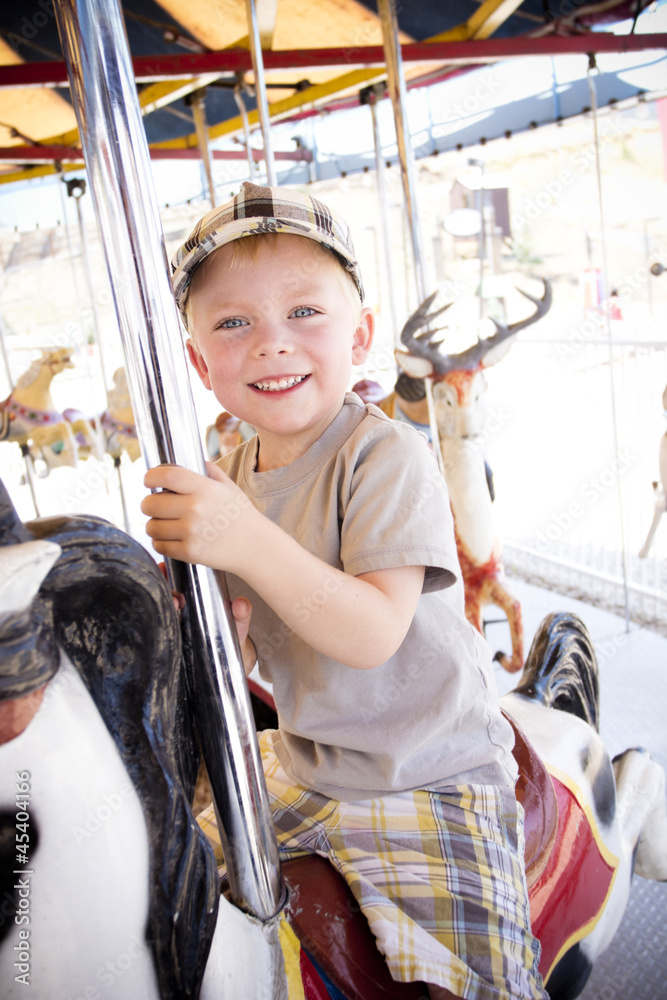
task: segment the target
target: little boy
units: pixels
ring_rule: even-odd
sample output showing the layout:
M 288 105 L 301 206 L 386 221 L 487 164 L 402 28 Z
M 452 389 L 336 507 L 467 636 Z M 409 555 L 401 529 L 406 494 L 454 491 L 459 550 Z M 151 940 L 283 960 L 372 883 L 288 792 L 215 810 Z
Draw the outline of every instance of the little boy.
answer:
M 372 928 L 394 979 L 428 983 L 432 998 L 544 998 L 537 967 L 539 946 L 531 934 L 523 864 L 522 818 L 514 796 L 513 735 L 499 709 L 488 648 L 464 617 L 462 587 L 445 484 L 422 435 L 347 392 L 353 367 L 366 361 L 373 337 L 373 313 L 365 307 L 359 270 L 346 222 L 309 195 L 246 183 L 239 195 L 203 218 L 173 260 L 175 296 L 190 336 L 188 354 L 201 379 L 228 412 L 256 428 L 256 435 L 208 468 L 208 478 L 175 466 L 150 469 L 145 485 L 166 490 L 143 500 L 148 532 L 161 555 L 226 571 L 245 665 L 272 683 L 280 729 L 261 735 L 262 758 L 282 857 L 311 850 L 329 858 L 347 880 Z

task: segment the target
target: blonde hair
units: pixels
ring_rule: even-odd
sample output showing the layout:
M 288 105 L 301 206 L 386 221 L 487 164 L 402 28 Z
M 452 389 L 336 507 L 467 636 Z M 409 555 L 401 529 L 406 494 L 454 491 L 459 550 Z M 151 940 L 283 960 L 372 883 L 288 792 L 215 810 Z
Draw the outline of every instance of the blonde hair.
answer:
M 295 234 L 283 233 L 262 233 L 239 238 L 218 248 L 205 258 L 193 274 L 185 305 L 188 332 L 193 345 L 197 350 L 197 344 L 192 305 L 192 297 L 198 285 L 205 280 L 207 266 L 217 254 L 224 250 L 228 252 L 228 266 L 230 270 L 238 269 L 248 262 L 257 260 L 261 246 L 268 243 L 275 250 L 278 239 L 287 238 L 293 241 L 299 241 L 299 245 L 307 252 L 307 261 L 312 262 L 313 270 L 324 260 L 336 263 L 346 280 L 342 286 L 352 305 L 356 315 L 360 315 L 363 304 L 354 280 L 344 266 L 337 254 L 328 247 L 314 239 Z

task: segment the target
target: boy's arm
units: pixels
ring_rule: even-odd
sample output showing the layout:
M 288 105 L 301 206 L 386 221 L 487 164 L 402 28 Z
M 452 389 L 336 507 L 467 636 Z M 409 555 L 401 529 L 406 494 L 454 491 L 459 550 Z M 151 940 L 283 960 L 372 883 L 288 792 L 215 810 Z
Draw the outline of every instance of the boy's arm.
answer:
M 256 509 L 241 490 L 216 466 L 208 465 L 209 478 L 176 466 L 161 466 L 147 472 L 145 486 L 171 491 L 154 494 L 144 499 L 141 510 L 152 519 L 145 526 L 156 550 L 161 555 L 234 573 L 248 583 L 300 638 L 322 654 L 354 668 L 369 669 L 386 661 L 402 643 L 412 620 L 422 588 L 424 567 L 414 566 L 378 571 L 355 577 L 333 568 L 308 551 Z

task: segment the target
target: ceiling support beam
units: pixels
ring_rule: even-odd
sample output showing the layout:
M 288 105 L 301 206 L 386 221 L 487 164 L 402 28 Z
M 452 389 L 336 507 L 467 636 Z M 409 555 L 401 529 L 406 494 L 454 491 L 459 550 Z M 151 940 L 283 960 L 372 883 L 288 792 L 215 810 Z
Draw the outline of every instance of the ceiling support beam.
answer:
M 67 147 L 55 145 L 40 145 L 38 146 L 20 146 L 0 147 L 0 161 L 32 164 L 58 162 L 69 163 L 84 160 L 81 148 Z M 182 160 L 202 158 L 198 147 L 175 149 L 164 149 L 149 147 L 151 159 L 158 160 Z M 311 162 L 313 153 L 304 147 L 295 150 L 274 152 L 274 157 L 278 160 L 285 160 Z M 210 156 L 216 160 L 225 160 L 248 159 L 245 148 L 230 150 L 210 150 Z M 263 159 L 263 151 L 251 147 L 250 152 L 256 162 Z
M 461 28 L 467 33 L 463 35 L 463 39 L 488 39 L 521 5 L 524 0 L 485 0 Z M 446 40 L 441 35 L 438 40 Z
M 667 49 L 667 34 L 616 35 L 602 32 L 567 37 L 554 35 L 537 38 L 520 37 L 465 41 L 435 41 L 405 44 L 401 48 L 403 62 L 437 62 L 462 65 L 489 62 L 529 55 L 549 55 L 603 53 L 622 53 Z M 200 54 L 159 55 L 152 57 L 138 57 L 133 60 L 136 82 L 151 82 L 181 79 L 209 73 L 232 75 L 252 69 L 251 55 L 247 50 L 238 48 Z M 347 66 L 351 69 L 365 67 L 384 67 L 384 54 L 382 46 L 354 47 L 295 50 L 263 51 L 264 70 L 307 69 Z M 64 62 L 36 62 L 0 66 L 0 88 L 59 86 L 67 83 L 67 77 Z

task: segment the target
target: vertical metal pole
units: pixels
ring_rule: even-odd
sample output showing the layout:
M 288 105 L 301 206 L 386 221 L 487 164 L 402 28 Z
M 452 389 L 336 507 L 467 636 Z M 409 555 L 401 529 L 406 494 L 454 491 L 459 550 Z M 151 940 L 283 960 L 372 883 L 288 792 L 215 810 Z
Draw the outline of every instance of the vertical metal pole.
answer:
M 417 194 L 414 167 L 414 159 L 407 119 L 407 93 L 399 42 L 395 0 L 378 0 L 378 9 L 381 20 L 384 52 L 387 66 L 388 83 L 395 121 L 399 159 L 400 164 L 406 210 L 415 266 L 415 272 L 419 302 L 423 302 L 427 295 L 423 259 L 422 238 L 417 201 Z
M 241 83 L 234 87 L 233 93 L 243 124 L 247 157 L 248 162 L 249 178 L 252 182 L 255 171 L 253 155 L 251 144 L 251 135 L 246 106 L 243 96 Z
M 81 208 L 80 199 L 83 194 L 83 190 L 78 194 L 74 193 L 73 197 L 76 205 L 77 219 L 81 242 L 82 254 L 82 264 L 85 282 L 90 301 L 94 334 L 98 347 L 100 364 L 105 390 L 108 383 L 104 359 L 104 354 L 101 343 L 99 317 L 90 267 L 90 255 Z
M 368 104 L 371 113 L 375 154 L 376 182 L 379 206 L 380 224 L 380 236 L 383 248 L 384 267 L 393 343 L 399 347 L 399 331 L 397 323 L 397 314 L 395 301 L 391 260 L 391 251 L 389 227 L 389 213 L 386 180 L 386 165 L 382 152 L 377 114 L 377 92 L 375 87 L 369 87 L 367 91 L 362 91 L 361 97 L 362 101 Z
M 393 109 L 406 212 L 414 261 L 415 275 L 419 304 L 427 298 L 421 228 L 418 208 L 414 160 L 406 114 L 407 96 L 401 53 L 398 38 L 398 25 L 395 0 L 378 0 L 378 10 L 381 20 L 384 51 L 387 69 L 389 91 Z M 433 447 L 440 469 L 444 474 L 444 463 L 441 448 L 437 446 L 439 439 L 430 378 L 424 380 Z
M 0 351 L 2 354 L 8 382 L 10 394 L 13 392 L 15 386 L 11 375 L 11 371 L 6 343 L 6 339 L 4 321 L 0 313 Z
M 205 464 L 193 403 L 150 166 L 150 161 L 122 17 L 117 0 L 58 0 L 55 11 L 127 361 L 127 372 L 139 438 L 148 466 L 173 462 L 204 474 Z M 234 902 L 266 921 L 281 908 L 282 888 L 277 848 L 236 632 L 222 576 L 206 567 L 169 562 L 175 584 L 185 595 L 192 625 L 197 692 L 194 704 L 202 747 L 221 825 L 220 832 Z
M 35 485 L 35 471 L 32 456 L 30 452 L 28 444 L 20 445 L 22 456 L 24 460 L 24 465 L 26 476 L 26 481 L 30 491 L 35 511 L 37 517 L 41 516 L 36 494 Z
M 217 203 L 216 188 L 213 173 L 212 159 L 210 149 L 208 128 L 205 111 L 205 88 L 190 93 L 187 103 L 191 106 L 193 115 L 198 144 L 200 150 L 208 185 L 211 208 L 215 207 Z
M 604 206 L 602 192 L 602 180 L 600 158 L 600 148 L 597 124 L 597 96 L 592 71 L 595 66 L 595 57 L 590 55 L 587 73 L 591 103 L 595 148 L 597 189 L 601 236 L 602 274 L 604 314 L 608 343 L 612 426 L 613 438 L 617 468 L 620 468 L 620 456 L 614 366 L 613 335 L 610 317 L 608 270 L 606 244 Z M 626 632 L 630 629 L 629 578 L 624 520 L 624 512 L 622 478 L 619 474 L 617 478 L 617 490 L 619 509 L 620 538 L 622 550 L 622 558 L 624 601 Z
M 650 272 L 652 251 L 651 242 L 649 231 L 649 224 L 654 221 L 658 221 L 657 217 L 647 218 L 643 222 L 645 256 L 647 272 Z M 649 311 L 649 323 L 652 323 L 653 317 L 653 307 L 652 284 L 649 273 L 649 278 L 647 281 L 648 307 Z
M 479 269 L 479 317 L 481 321 L 484 317 L 484 282 L 486 247 L 486 223 L 484 211 L 485 205 L 484 172 L 485 168 L 485 164 L 483 160 L 473 159 L 469 159 L 468 163 L 479 168 L 480 172 L 478 197 L 477 197 L 480 227 L 478 241 Z
M 256 6 L 256 0 L 246 0 L 246 8 L 253 68 L 255 79 L 255 91 L 258 111 L 263 139 L 264 152 L 267 174 L 267 182 L 269 186 L 276 186 L 277 182 L 270 132 L 270 121 L 264 73 L 264 69 L 260 36 Z
M 309 180 L 311 183 L 319 180 L 318 161 L 318 152 L 317 141 L 315 133 L 315 125 L 312 117 L 308 119 L 309 139 L 309 143 L 312 155 L 312 158 L 309 164 Z
M 65 182 L 68 189 L 68 194 L 74 198 L 81 243 L 81 255 L 84 278 L 91 306 L 93 325 L 94 339 L 98 349 L 98 355 L 106 402 L 108 381 L 98 314 L 94 288 L 90 266 L 90 256 L 81 206 L 81 198 L 85 191 L 85 182 L 81 181 L 77 187 L 71 186 L 71 182 Z M 105 440 L 100 418 L 99 407 L 96 407 L 93 419 L 96 434 L 97 446 L 97 456 L 100 461 L 104 458 Z M 84 363 L 88 380 L 91 381 L 90 367 L 87 352 L 87 339 L 85 333 L 85 328 L 82 324 L 82 346 L 84 353 Z M 66 223 L 66 230 L 69 250 L 71 255 L 71 244 L 69 237 L 69 230 Z M 125 529 L 129 532 L 129 522 L 126 515 L 124 521 Z M 71 256 L 71 264 L 74 272 L 74 262 Z

